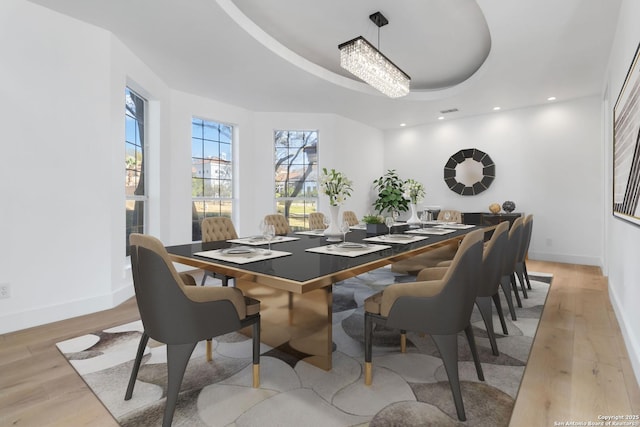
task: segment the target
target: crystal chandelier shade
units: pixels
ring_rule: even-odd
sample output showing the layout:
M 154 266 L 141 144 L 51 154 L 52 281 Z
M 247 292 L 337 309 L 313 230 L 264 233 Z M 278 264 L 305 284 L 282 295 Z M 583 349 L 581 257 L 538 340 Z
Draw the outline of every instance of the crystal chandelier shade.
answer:
M 361 36 L 339 45 L 340 55 L 340 66 L 350 72 L 387 96 L 393 98 L 403 97 L 409 93 L 410 81 L 410 77 L 394 64 L 364 38 Z

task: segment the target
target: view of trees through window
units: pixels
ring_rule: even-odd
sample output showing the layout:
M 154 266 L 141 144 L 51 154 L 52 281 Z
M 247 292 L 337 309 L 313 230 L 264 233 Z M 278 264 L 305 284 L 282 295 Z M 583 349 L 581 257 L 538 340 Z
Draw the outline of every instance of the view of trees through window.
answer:
M 126 254 L 129 255 L 129 234 L 134 233 L 144 233 L 145 206 L 146 201 L 144 152 L 145 148 L 145 109 L 146 101 L 129 88 L 125 88 L 125 183 L 126 205 Z
M 233 165 L 232 150 L 233 128 L 229 125 L 192 117 L 192 237 L 193 241 L 201 240 L 201 222 L 205 217 L 218 216 L 232 217 L 233 201 Z
M 292 230 L 308 229 L 308 214 L 317 211 L 318 193 L 318 131 L 302 131 L 278 130 L 274 132 L 275 152 L 275 196 L 277 212 L 283 214 L 288 220 Z

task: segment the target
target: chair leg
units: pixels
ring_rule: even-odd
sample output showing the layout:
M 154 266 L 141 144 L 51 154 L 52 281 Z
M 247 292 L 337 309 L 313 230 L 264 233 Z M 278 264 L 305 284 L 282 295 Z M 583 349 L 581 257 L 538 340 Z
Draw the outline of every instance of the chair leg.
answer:
M 252 333 L 253 341 L 253 388 L 258 388 L 260 385 L 260 334 L 261 322 L 258 314 L 258 319 L 253 325 Z
M 163 427 L 170 427 L 172 423 L 173 418 L 181 385 L 189 359 L 197 343 L 187 343 L 189 344 L 167 345 L 167 359 L 168 377 L 167 394 L 163 422 Z
M 504 316 L 504 314 L 502 310 L 502 307 L 500 297 L 497 291 L 496 292 L 492 297 L 493 300 L 496 307 L 502 328 L 503 333 L 504 335 L 508 335 L 508 331 Z
M 516 301 L 519 308 L 522 308 L 522 304 L 517 287 L 517 286 L 514 273 L 510 274 L 509 278 L 513 291 L 515 295 Z
M 406 330 L 401 330 L 401 339 L 400 343 L 401 353 L 406 353 Z
M 526 261 L 523 261 L 523 265 L 522 263 L 524 275 L 526 280 L 528 289 L 532 289 L 526 265 Z
M 499 354 L 493 325 L 492 310 L 491 301 L 490 297 L 477 297 L 475 302 L 481 314 L 484 321 L 491 346 L 493 355 L 498 356 Z
M 149 336 L 144 331 L 141 336 L 136 356 L 132 370 L 128 386 L 125 395 L 125 400 L 129 400 L 131 399 L 137 376 L 143 355 L 144 355 L 144 351 L 149 340 Z
M 477 349 L 471 324 L 470 324 L 465 328 L 465 332 L 475 364 L 478 378 L 481 381 L 485 381 L 485 380 Z
M 528 297 L 526 285 L 524 277 L 521 263 L 516 264 L 515 273 L 516 274 L 520 283 L 521 289 L 523 293 L 524 298 L 528 300 Z
M 500 284 L 506 299 L 513 322 L 517 320 L 517 319 L 515 310 L 511 294 L 511 289 L 508 276 L 502 276 Z
M 373 323 L 373 319 L 371 315 L 367 312 L 365 315 L 365 326 L 364 330 L 365 350 L 365 385 L 371 385 L 372 381 L 372 341 Z
M 458 367 L 458 352 L 457 335 L 431 335 L 441 355 L 449 381 L 458 417 L 460 421 L 466 421 L 466 417 L 460 387 Z
M 203 277 L 201 282 L 201 286 L 204 286 L 206 281 L 207 277 L 211 275 L 210 271 L 204 270 Z

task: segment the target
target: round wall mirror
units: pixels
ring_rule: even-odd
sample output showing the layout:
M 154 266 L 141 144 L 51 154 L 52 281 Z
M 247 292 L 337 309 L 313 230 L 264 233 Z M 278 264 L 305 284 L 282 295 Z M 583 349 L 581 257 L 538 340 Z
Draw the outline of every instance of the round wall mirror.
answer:
M 495 165 L 490 157 L 485 153 L 477 149 L 464 149 L 459 151 L 450 157 L 444 168 L 444 178 L 445 182 L 450 189 L 455 192 L 462 195 L 476 195 L 486 190 L 491 184 L 495 178 Z

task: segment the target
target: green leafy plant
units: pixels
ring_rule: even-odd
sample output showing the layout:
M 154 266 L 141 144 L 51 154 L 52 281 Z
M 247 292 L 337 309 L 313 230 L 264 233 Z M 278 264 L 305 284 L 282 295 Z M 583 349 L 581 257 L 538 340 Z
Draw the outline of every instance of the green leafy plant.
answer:
M 373 204 L 374 207 L 379 214 L 386 212 L 390 213 L 394 211 L 403 212 L 408 210 L 409 200 L 404 195 L 404 182 L 398 175 L 395 170 L 390 169 L 382 176 L 373 182 L 375 190 L 378 192 L 378 197 Z
M 367 215 L 363 216 L 363 219 L 362 219 L 365 224 L 383 224 L 384 222 L 384 217 L 377 215 L 369 214 L 371 215 Z

